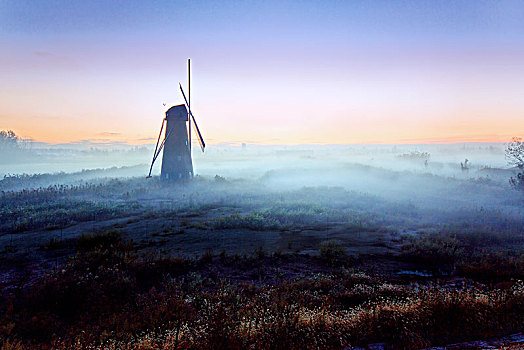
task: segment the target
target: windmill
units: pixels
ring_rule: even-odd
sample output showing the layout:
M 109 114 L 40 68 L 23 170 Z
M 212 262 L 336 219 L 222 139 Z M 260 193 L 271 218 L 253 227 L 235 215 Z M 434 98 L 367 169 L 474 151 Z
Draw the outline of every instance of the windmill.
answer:
M 191 124 L 192 124 L 198 141 L 203 152 L 205 148 L 205 144 L 190 107 L 190 59 L 188 59 L 188 98 L 185 94 L 181 84 L 179 82 L 179 87 L 185 103 L 173 106 L 166 111 L 165 116 L 162 122 L 153 157 L 148 177 L 151 177 L 152 167 L 163 149 L 163 154 L 161 170 L 161 179 L 174 181 L 179 180 L 190 179 L 194 176 L 191 153 Z M 189 128 L 186 127 L 186 122 L 189 122 Z M 164 137 L 161 141 L 163 130 L 164 132 Z

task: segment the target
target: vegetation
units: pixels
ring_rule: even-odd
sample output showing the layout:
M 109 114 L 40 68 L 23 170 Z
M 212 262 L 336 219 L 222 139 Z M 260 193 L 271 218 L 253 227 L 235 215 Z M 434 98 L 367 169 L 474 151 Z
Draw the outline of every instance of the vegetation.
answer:
M 510 165 L 516 166 L 520 169 L 524 169 L 524 143 L 520 137 L 514 137 L 511 142 L 506 145 L 505 152 L 506 159 Z
M 524 191 L 524 172 L 520 172 L 518 173 L 517 173 L 516 177 L 511 177 L 509 181 L 510 181 L 511 186 L 517 190 L 522 191 Z
M 15 150 L 19 148 L 20 146 L 19 142 L 20 138 L 11 130 L 1 130 L 0 133 L 0 150 Z
M 413 349 L 506 335 L 524 330 L 524 220 L 519 215 L 520 197 L 506 187 L 474 180 L 452 179 L 445 181 L 446 205 L 461 196 L 497 198 L 491 194 L 499 190 L 505 206 L 482 206 L 474 201 L 463 201 L 452 211 L 427 203 L 396 200 L 397 192 L 388 192 L 388 199 L 338 187 L 305 187 L 294 190 L 273 190 L 255 182 L 217 178 L 198 178 L 184 186 L 168 186 L 155 179 L 98 179 L 92 182 L 79 181 L 82 173 L 75 173 L 62 185 L 40 185 L 58 180 L 50 174 L 9 176 L 0 181 L 0 241 L 5 244 L 0 254 L 0 348 L 26 348 L 189 349 L 252 348 L 346 348 L 383 342 L 400 349 Z M 435 174 L 420 175 L 424 183 L 441 181 Z M 402 181 L 400 173 L 395 173 L 392 182 Z M 408 274 L 412 271 L 424 271 L 422 275 Z
M 3 347 L 46 347 L 60 349 L 96 347 L 125 349 L 146 348 L 166 349 L 283 348 L 295 349 L 312 348 L 341 348 L 385 341 L 400 348 L 412 349 L 516 332 L 524 328 L 524 284 L 514 281 L 503 290 L 472 285 L 453 288 L 436 285 L 419 285 L 417 289 L 401 283 L 389 282 L 380 277 L 351 270 L 343 265 L 333 268 L 325 267 L 325 272 L 280 279 L 276 282 L 256 282 L 248 278 L 237 281 L 222 277 L 217 271 L 257 271 L 258 281 L 273 277 L 275 265 L 284 268 L 302 258 L 309 265 L 322 264 L 313 258 L 282 255 L 269 257 L 259 253 L 249 257 L 213 256 L 198 260 L 160 257 L 153 258 L 136 254 L 132 244 L 124 242 L 117 234 L 108 232 L 100 235 L 83 236 L 78 242 L 78 253 L 65 266 L 22 287 L 19 292 L 5 294 L 0 300 L 0 335 Z
M 140 207 L 135 204 L 110 204 L 96 203 L 89 201 L 59 199 L 46 203 L 30 205 L 17 205 L 13 202 L 9 202 L 2 206 L 0 210 L 0 233 L 14 233 L 38 229 L 42 229 L 49 230 L 53 229 L 64 228 L 75 223 L 96 220 L 103 220 L 128 215 Z
M 505 153 L 506 159 L 510 165 L 517 167 L 519 171 L 516 175 L 516 177 L 511 177 L 509 181 L 512 187 L 520 191 L 524 191 L 524 172 L 522 171 L 524 168 L 524 143 L 522 140 L 522 138 L 514 137 L 511 142 L 506 145 Z
M 326 259 L 332 263 L 340 262 L 342 259 L 346 257 L 346 248 L 341 245 L 338 241 L 334 240 L 329 240 L 321 243 L 319 249 L 320 256 L 325 259 Z
M 234 214 L 227 216 L 219 217 L 210 222 L 211 227 L 218 229 L 248 229 L 261 231 L 294 228 L 298 225 L 302 226 L 307 225 L 318 225 L 324 223 L 326 218 L 343 220 L 347 219 L 347 215 L 338 210 L 329 209 L 321 206 L 301 203 L 294 203 L 292 204 L 286 203 L 277 206 L 275 205 L 268 209 L 258 210 L 248 214 Z
M 268 230 L 276 229 L 280 228 L 280 224 L 277 220 L 273 220 L 259 213 L 253 213 L 247 215 L 233 214 L 228 216 L 220 217 L 215 219 L 211 222 L 211 226 L 216 229 L 248 229 L 261 231 Z
M 413 151 L 411 152 L 402 154 L 397 156 L 398 158 L 406 160 L 420 160 L 429 161 L 432 155 L 428 152 Z
M 524 236 L 522 232 L 508 235 L 474 231 L 472 232 L 462 232 L 458 234 L 441 232 L 409 237 L 403 245 L 401 257 L 407 261 L 421 263 L 431 270 L 472 278 L 478 281 L 493 283 L 506 281 L 512 278 L 524 279 Z

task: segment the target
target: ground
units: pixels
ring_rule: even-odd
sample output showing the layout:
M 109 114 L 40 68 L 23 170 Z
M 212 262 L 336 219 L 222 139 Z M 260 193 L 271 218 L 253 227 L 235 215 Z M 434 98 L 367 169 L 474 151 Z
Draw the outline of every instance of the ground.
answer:
M 1 183 L 0 261 L 1 317 L 6 326 L 0 329 L 4 346 L 70 347 L 74 342 L 92 346 L 103 344 L 131 348 L 149 347 L 220 348 L 227 344 L 241 348 L 307 347 L 318 348 L 368 347 L 377 342 L 400 348 L 418 348 L 480 340 L 518 345 L 524 325 L 524 298 L 522 280 L 524 276 L 524 220 L 522 195 L 507 186 L 504 172 L 491 169 L 492 177 L 452 177 L 422 172 L 396 171 L 360 164 L 344 164 L 336 167 L 337 181 L 323 177 L 326 168 L 274 170 L 257 179 L 200 176 L 186 183 L 164 183 L 157 178 L 93 176 L 87 181 L 79 181 L 79 174 L 6 177 Z M 130 325 L 122 320 L 136 316 L 140 305 L 150 310 L 146 320 L 139 317 Z M 224 312 L 220 323 L 205 312 L 208 307 Z M 241 310 L 251 310 L 247 334 Z M 268 315 L 258 314 L 260 305 L 267 305 Z M 447 324 L 428 326 L 429 319 Z M 183 295 L 182 299 L 173 301 L 172 295 Z M 412 332 L 402 330 L 412 323 Z M 90 337 L 80 335 L 89 329 Z M 146 342 L 156 338 L 155 346 Z

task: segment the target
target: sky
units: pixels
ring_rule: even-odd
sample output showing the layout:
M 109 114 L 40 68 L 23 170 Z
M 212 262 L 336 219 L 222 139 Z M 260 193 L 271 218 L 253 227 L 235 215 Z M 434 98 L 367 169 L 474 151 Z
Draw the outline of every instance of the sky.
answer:
M 513 136 L 524 136 L 524 1 L 165 1 L 49 1 L 0 0 L 0 129 L 12 129 L 21 137 L 47 143 L 126 144 L 137 145 L 155 143 L 166 108 L 183 102 L 177 82 L 187 87 L 187 57 L 192 61 L 191 88 L 192 110 L 207 143 L 308 144 L 500 142 L 506 142 Z

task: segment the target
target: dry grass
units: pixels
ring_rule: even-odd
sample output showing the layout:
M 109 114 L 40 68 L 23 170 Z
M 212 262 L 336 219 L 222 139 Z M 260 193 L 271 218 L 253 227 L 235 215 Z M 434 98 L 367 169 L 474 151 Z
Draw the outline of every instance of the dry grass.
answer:
M 464 285 L 453 288 L 435 285 L 407 285 L 339 267 L 325 267 L 325 272 L 315 274 L 304 270 L 302 277 L 285 278 L 276 283 L 262 283 L 247 279 L 239 281 L 227 280 L 215 270 L 221 265 L 233 275 L 250 268 L 260 274 L 272 275 L 285 258 L 255 252 L 250 257 L 214 257 L 210 252 L 197 261 L 177 258 L 137 256 L 131 244 L 122 241 L 118 235 L 109 232 L 101 236 L 82 236 L 78 256 L 60 270 L 38 279 L 15 293 L 1 298 L 0 333 L 3 348 L 35 347 L 65 349 L 78 348 L 137 349 L 151 348 L 162 349 L 232 349 L 268 349 L 341 348 L 385 341 L 400 348 L 413 349 L 505 334 L 521 330 L 524 324 L 524 283 L 515 281 L 504 289 L 492 289 L 480 286 Z M 319 264 L 321 260 L 310 259 L 310 264 Z

